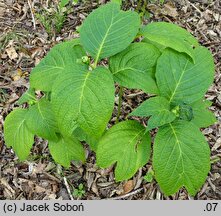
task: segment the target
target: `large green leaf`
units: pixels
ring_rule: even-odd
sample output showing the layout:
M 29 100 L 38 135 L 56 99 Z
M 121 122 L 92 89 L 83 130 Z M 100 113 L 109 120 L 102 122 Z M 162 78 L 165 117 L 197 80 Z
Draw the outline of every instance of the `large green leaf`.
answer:
M 138 14 L 134 12 L 130 11 L 120 11 L 120 5 L 116 3 L 110 3 L 100 7 L 94 11 L 87 17 L 82 26 L 80 30 L 80 36 L 81 42 L 84 47 L 92 56 L 97 63 L 102 58 L 111 56 L 125 49 L 134 39 L 138 31 L 140 24 L 140 19 Z
M 54 114 L 52 110 L 52 107 L 50 102 L 44 98 L 38 102 L 34 105 L 30 107 L 28 112 L 26 118 L 27 125 L 30 131 L 34 134 L 48 140 L 57 140 L 57 135 L 55 133 L 59 131 L 57 125 Z
M 114 76 L 114 80 L 123 86 L 130 88 L 137 88 L 149 93 L 158 93 L 158 89 L 156 83 L 153 73 L 153 71 L 155 72 L 156 61 L 160 55 L 160 53 L 157 48 L 150 44 L 144 43 L 133 43 L 126 49 L 120 53 L 110 58 L 110 69 Z
M 143 38 L 142 41 L 144 43 L 150 44 L 157 48 L 159 51 L 160 52 L 162 53 L 165 48 L 168 48 L 156 42 L 152 41 L 147 38 Z
M 103 168 L 106 168 L 117 162 L 117 165 L 115 171 L 115 177 L 117 181 L 125 180 L 131 178 L 136 172 L 139 168 L 146 164 L 149 159 L 150 155 L 150 150 L 151 144 L 149 132 L 145 134 L 145 128 L 136 121 L 129 120 L 124 122 L 119 123 L 114 126 L 108 131 L 105 134 L 101 139 L 98 144 L 97 153 L 97 165 Z
M 198 100 L 202 98 L 210 85 L 212 84 L 214 75 L 214 65 L 212 56 L 210 52 L 206 48 L 202 47 L 194 48 L 195 65 L 185 54 L 179 53 L 170 49 L 166 49 L 158 60 L 156 72 L 156 76 L 157 82 L 160 92 L 160 94 L 168 99 L 170 103 L 178 104 L 183 102 L 189 104 Z
M 199 100 L 199 101 L 194 102 L 191 106 L 193 110 L 193 118 L 192 123 L 193 123 L 200 128 L 207 127 L 213 124 L 217 121 L 214 115 L 211 111 L 208 110 L 209 105 L 210 107 L 210 103 L 208 103 L 208 101 Z
M 21 160 L 25 160 L 29 154 L 32 146 L 34 142 L 34 134 L 29 131 L 26 125 L 26 120 L 25 120 L 28 110 L 24 109 L 17 109 L 13 111 L 6 117 L 4 125 L 4 136 L 5 142 L 8 147 L 12 147 L 15 152 L 19 158 Z
M 68 71 L 62 74 L 56 81 L 53 87 L 52 96 L 52 103 L 53 107 L 58 123 L 60 129 L 63 135 L 70 135 L 73 131 L 78 125 L 88 134 L 95 138 L 95 139 L 100 137 L 105 129 L 107 124 L 110 119 L 114 105 L 114 93 L 115 91 L 113 79 L 110 71 L 103 67 L 99 67 L 92 71 L 83 70 L 81 71 Z
M 210 152 L 209 147 L 204 137 L 200 131 L 195 125 L 190 122 L 184 121 L 176 121 L 178 122 L 171 123 L 160 128 L 156 136 L 154 145 L 153 154 L 153 166 L 155 174 L 156 179 L 159 184 L 162 191 L 167 195 L 171 195 L 177 192 L 180 187 L 185 186 L 188 191 L 191 195 L 195 195 L 196 193 L 205 181 L 208 173 L 210 169 Z
M 149 99 L 144 102 L 129 115 L 132 116 L 139 116 L 144 117 L 151 116 L 149 120 L 148 121 L 148 125 L 147 130 L 150 130 L 156 127 L 158 127 L 171 122 L 175 120 L 176 117 L 174 113 L 170 111 L 170 105 L 168 100 L 163 97 L 158 96 Z
M 194 60 L 195 60 L 194 51 L 193 52 L 193 47 L 197 47 L 198 45 L 197 39 L 192 36 L 189 32 L 182 28 L 174 24 L 169 23 L 165 22 L 154 22 L 146 26 L 141 30 L 141 34 L 147 38 L 149 40 L 164 46 L 167 47 L 171 48 L 179 52 L 183 52 L 187 54 Z
M 65 138 L 59 137 L 61 138 L 57 141 L 49 141 L 49 149 L 52 156 L 55 161 L 65 167 L 69 167 L 72 160 L 75 160 L 84 162 L 85 160 L 85 154 L 84 149 L 82 145 L 77 139 L 73 137 L 69 138 Z
M 85 65 L 78 63 L 82 56 L 86 55 L 84 51 L 80 45 L 79 44 L 79 40 L 71 40 L 73 41 L 64 42 L 57 45 L 52 48 L 46 56 L 32 71 L 30 77 L 30 84 L 32 88 L 45 91 L 51 91 L 53 84 L 58 76 L 64 72 L 66 71 L 79 70 L 80 70 L 87 67 Z

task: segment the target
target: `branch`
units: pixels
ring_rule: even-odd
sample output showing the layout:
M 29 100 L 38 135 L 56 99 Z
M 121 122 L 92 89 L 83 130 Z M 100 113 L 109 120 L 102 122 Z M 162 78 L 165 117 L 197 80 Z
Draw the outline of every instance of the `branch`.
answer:
M 32 6 L 30 0 L 28 0 L 28 3 L 31 13 L 33 25 L 34 31 L 36 28 L 36 24 L 34 15 Z
M 135 195 L 139 193 L 144 190 L 144 188 L 140 188 L 136 190 L 124 195 L 111 198 L 107 198 L 104 200 L 114 200 L 123 199 L 133 195 Z

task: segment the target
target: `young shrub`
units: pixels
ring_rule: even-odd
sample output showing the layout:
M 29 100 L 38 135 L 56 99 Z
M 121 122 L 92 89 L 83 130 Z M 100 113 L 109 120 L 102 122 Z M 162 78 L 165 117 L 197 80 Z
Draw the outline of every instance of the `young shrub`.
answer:
M 195 195 L 204 182 L 210 169 L 210 148 L 199 129 L 213 124 L 216 120 L 214 116 L 208 109 L 211 104 L 203 99 L 205 93 L 213 81 L 214 73 L 214 65 L 211 53 L 205 48 L 199 45 L 196 39 L 184 29 L 176 25 L 163 22 L 153 23 L 141 27 L 139 15 L 131 11 L 121 11 L 119 1 L 104 5 L 93 11 L 86 19 L 80 29 L 80 38 L 59 44 L 52 48 L 45 58 L 32 70 L 30 77 L 30 89 L 20 98 L 19 104 L 28 103 L 28 109 L 17 109 L 11 112 L 6 118 L 4 126 L 5 143 L 13 148 L 21 161 L 26 159 L 34 141 L 34 134 L 49 141 L 49 149 L 55 161 L 66 167 L 70 165 L 70 160 L 78 160 L 85 161 L 84 149 L 80 141 L 86 141 L 96 153 L 98 166 L 105 168 L 115 164 L 115 175 L 116 181 L 128 180 L 143 166 L 148 162 L 151 155 L 151 143 L 150 130 L 158 128 L 153 145 L 153 174 L 163 192 L 167 195 L 175 194 L 183 185 L 191 195 Z M 118 123 L 107 130 L 107 125 L 111 117 L 114 106 L 115 96 L 114 80 L 122 87 L 134 89 L 140 89 L 152 96 L 145 101 L 128 116 L 149 117 L 146 128 L 135 120 L 129 120 Z M 109 68 L 97 64 L 103 59 L 107 59 L 109 63 Z M 40 90 L 43 96 L 39 99 L 35 95 L 35 90 Z M 143 37 L 141 42 L 134 42 L 138 35 Z

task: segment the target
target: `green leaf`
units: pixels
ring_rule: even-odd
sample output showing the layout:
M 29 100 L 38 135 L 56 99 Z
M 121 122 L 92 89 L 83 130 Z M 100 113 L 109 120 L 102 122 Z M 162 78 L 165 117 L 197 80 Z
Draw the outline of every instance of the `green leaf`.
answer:
M 79 44 L 79 40 L 71 40 L 73 41 L 64 42 L 53 47 L 47 55 L 32 71 L 30 77 L 30 83 L 31 87 L 38 90 L 47 91 L 51 91 L 54 83 L 57 77 L 61 74 L 67 71 L 77 70 L 81 70 L 86 68 L 86 65 L 81 64 L 77 63 L 82 57 L 86 55 L 84 51 L 80 45 L 77 44 Z
M 192 105 L 184 104 L 186 103 L 182 103 L 180 104 L 173 109 L 172 111 L 176 113 L 176 114 L 179 118 L 180 120 L 191 121 L 193 118 L 193 110 L 191 106 Z M 179 112 L 176 112 L 177 110 Z M 174 111 L 175 109 L 176 111 Z
M 96 152 L 97 147 L 98 143 L 98 140 L 100 139 L 97 139 L 89 135 L 79 127 L 78 127 L 73 131 L 73 135 L 81 141 L 85 141 L 88 145 L 89 143 L 89 145 L 91 149 L 92 150 Z
M 197 47 L 198 45 L 197 39 L 192 36 L 189 32 L 182 28 L 174 24 L 169 23 L 165 22 L 154 22 L 146 26 L 141 30 L 141 34 L 151 41 L 155 42 L 166 47 L 172 48 L 173 49 L 179 52 L 183 52 L 187 54 L 195 61 L 195 57 L 193 47 Z
M 125 49 L 134 39 L 138 31 L 140 24 L 140 19 L 138 14 L 134 12 L 130 11 L 120 11 L 120 5 L 116 3 L 110 3 L 100 7 L 92 12 L 86 19 L 83 24 L 80 30 L 80 36 L 81 42 L 83 46 L 92 56 L 95 60 L 95 65 L 101 58 L 109 57 Z
M 178 122 L 171 123 L 160 128 L 156 136 L 154 145 L 153 154 L 153 166 L 156 180 L 159 184 L 162 191 L 167 195 L 171 195 L 177 192 L 181 186 L 185 186 L 188 191 L 190 195 L 195 195 L 205 181 L 208 173 L 210 169 L 210 150 L 208 145 L 204 137 L 197 127 L 190 122 L 184 121 L 176 121 Z
M 193 110 L 193 118 L 192 123 L 194 123 L 197 127 L 202 128 L 208 127 L 216 122 L 217 122 L 217 120 L 212 112 L 208 110 L 208 108 L 210 105 L 209 101 L 206 101 L 200 100 L 195 102 L 191 105 L 191 106 Z
M 152 169 L 150 168 L 144 177 L 143 177 L 146 182 L 152 182 L 154 178 L 154 173 Z
M 60 164 L 65 167 L 69 167 L 72 160 L 80 161 L 84 162 L 85 160 L 85 154 L 84 149 L 81 143 L 74 137 L 69 138 L 65 138 L 59 137 L 61 138 L 57 141 L 49 141 L 49 149 L 52 156 L 56 163 Z
M 86 133 L 96 139 L 100 137 L 105 129 L 107 124 L 111 117 L 114 105 L 114 95 L 115 91 L 113 79 L 111 73 L 105 67 L 99 67 L 92 71 L 81 70 L 83 71 L 68 71 L 62 74 L 56 81 L 53 87 L 52 96 L 52 103 L 55 114 L 58 122 L 59 128 L 64 135 L 70 135 L 76 127 L 80 126 Z
M 202 47 L 194 48 L 195 65 L 185 54 L 179 53 L 170 49 L 166 49 L 158 60 L 156 72 L 156 77 L 158 86 L 160 91 L 160 95 L 165 97 L 170 101 L 168 102 L 176 104 L 183 103 L 190 104 L 202 98 L 213 81 L 214 73 L 214 65 L 212 56 L 210 52 L 206 48 Z
M 50 140 L 56 140 L 58 139 L 56 134 L 59 130 L 58 131 L 57 123 L 55 119 L 54 112 L 53 114 L 51 103 L 44 98 L 38 102 L 34 105 L 30 107 L 26 117 L 26 122 L 29 130 L 34 134 L 45 139 Z
M 160 54 L 157 48 L 150 44 L 144 43 L 133 43 L 126 49 L 120 53 L 110 58 L 110 69 L 114 76 L 114 80 L 122 86 L 129 88 L 137 88 L 149 93 L 157 93 L 159 92 L 153 73 L 155 70 L 156 62 Z
M 29 154 L 31 149 L 34 142 L 34 134 L 29 131 L 26 125 L 26 120 L 25 120 L 28 110 L 24 109 L 17 109 L 13 111 L 6 117 L 4 125 L 4 137 L 7 147 L 12 147 L 15 152 L 19 158 L 21 160 L 25 160 Z
M 150 155 L 151 142 L 149 133 L 145 133 L 145 128 L 136 121 L 129 120 L 124 122 L 119 123 L 114 126 L 108 131 L 105 134 L 101 139 L 98 144 L 97 153 L 97 165 L 103 168 L 106 168 L 117 162 L 117 165 L 115 171 L 115 177 L 117 181 L 125 180 L 131 178 L 136 172 L 139 168 L 146 164 L 149 159 Z
M 61 7 L 59 8 L 62 8 L 66 6 L 69 2 L 69 0 L 60 0 L 59 6 Z
M 142 41 L 144 43 L 150 44 L 156 47 L 159 51 L 160 52 L 162 53 L 163 51 L 166 47 L 156 42 L 152 41 L 147 38 L 143 38 Z
M 149 120 L 148 121 L 148 125 L 147 130 L 151 130 L 152 129 L 174 121 L 176 117 L 175 114 L 170 111 L 170 105 L 168 100 L 163 97 L 158 96 L 149 99 L 144 102 L 129 115 L 132 116 L 139 116 L 144 117 L 151 116 Z
M 32 101 L 36 101 L 35 92 L 35 90 L 31 88 L 29 88 L 19 99 L 17 102 L 17 104 L 22 105 L 24 103 L 31 103 Z

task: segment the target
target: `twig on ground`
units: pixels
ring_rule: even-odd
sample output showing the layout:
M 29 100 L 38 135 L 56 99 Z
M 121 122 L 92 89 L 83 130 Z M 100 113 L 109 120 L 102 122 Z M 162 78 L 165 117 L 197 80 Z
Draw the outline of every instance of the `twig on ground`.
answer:
M 123 100 L 122 96 L 123 98 L 123 88 L 121 85 L 119 91 L 119 95 L 118 110 L 116 123 L 118 123 L 120 118 L 121 112 L 122 100 Z
M 145 92 L 141 91 L 136 93 L 131 93 L 131 94 L 124 96 L 127 98 L 133 98 L 142 94 L 145 94 L 143 93 Z
M 74 200 L 73 196 L 72 196 L 70 188 L 66 178 L 67 177 L 63 177 L 63 180 L 66 187 L 68 193 L 71 200 Z
M 212 182 L 210 178 L 208 178 L 207 181 L 211 187 L 214 192 L 216 191 L 216 187 Z
M 193 8 L 199 12 L 201 17 L 203 16 L 203 15 L 202 11 L 198 8 L 192 3 L 189 1 L 188 2 Z
M 140 188 L 136 190 L 124 195 L 111 198 L 104 199 L 107 200 L 114 200 L 123 199 L 133 195 L 135 195 L 139 193 L 144 190 L 144 188 Z
M 32 6 L 30 0 L 28 0 L 28 3 L 31 13 L 33 25 L 34 31 L 36 28 L 36 24 L 34 15 Z

